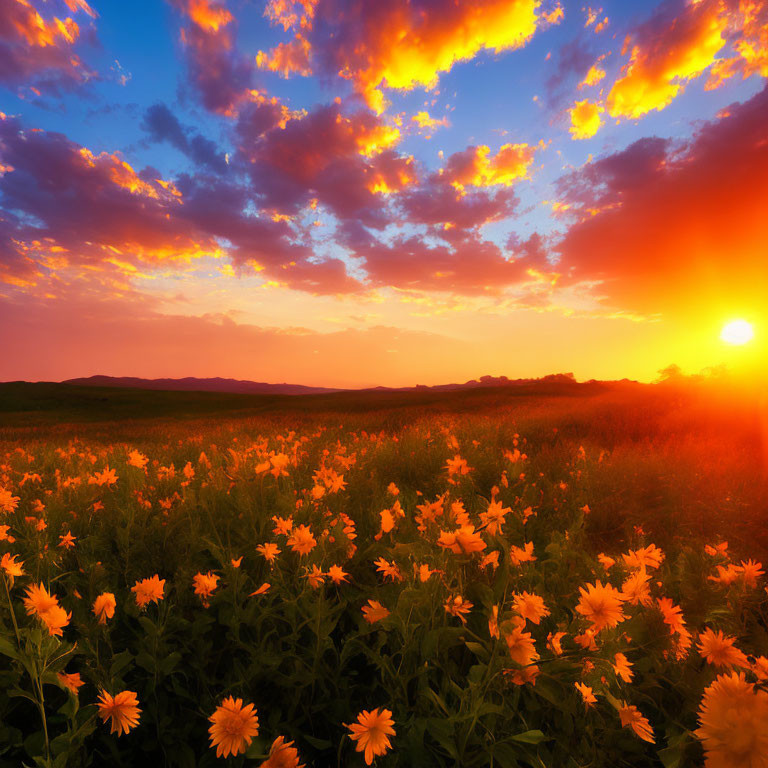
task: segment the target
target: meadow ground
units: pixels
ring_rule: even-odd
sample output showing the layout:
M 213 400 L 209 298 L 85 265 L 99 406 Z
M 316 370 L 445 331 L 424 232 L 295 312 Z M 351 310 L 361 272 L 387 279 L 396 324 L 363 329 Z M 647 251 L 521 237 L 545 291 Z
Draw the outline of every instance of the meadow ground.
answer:
M 760 766 L 768 764 L 768 596 L 761 562 L 768 562 L 766 417 L 755 395 L 707 386 L 596 386 L 543 392 L 532 389 L 326 395 L 295 398 L 150 392 L 0 384 L 0 766 L 266 765 L 271 766 L 527 766 L 541 768 L 620 766 Z

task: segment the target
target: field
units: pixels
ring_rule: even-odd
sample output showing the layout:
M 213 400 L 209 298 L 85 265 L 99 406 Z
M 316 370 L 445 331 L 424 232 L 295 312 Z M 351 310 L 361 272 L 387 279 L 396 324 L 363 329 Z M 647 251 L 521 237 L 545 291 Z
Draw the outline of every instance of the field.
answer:
M 149 392 L 0 384 L 0 766 L 294 766 L 516 766 L 538 768 L 768 766 L 768 596 L 761 562 L 768 562 L 766 410 L 751 393 L 692 386 L 586 387 L 567 392 L 500 389 L 453 393 L 340 394 L 294 398 Z

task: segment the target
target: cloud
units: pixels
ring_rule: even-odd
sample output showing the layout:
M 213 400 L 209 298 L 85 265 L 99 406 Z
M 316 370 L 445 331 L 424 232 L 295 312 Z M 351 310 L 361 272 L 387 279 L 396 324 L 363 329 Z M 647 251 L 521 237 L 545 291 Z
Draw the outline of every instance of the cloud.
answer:
M 497 53 L 521 47 L 532 37 L 539 23 L 551 23 L 537 16 L 538 0 L 469 0 L 459 3 L 448 0 L 392 0 L 388 2 L 369 2 L 365 0 L 269 0 L 265 15 L 287 31 L 292 29 L 295 37 L 287 44 L 259 55 L 259 66 L 288 74 L 295 72 L 310 72 L 328 78 L 342 77 L 350 82 L 354 90 L 378 113 L 385 107 L 384 88 L 409 90 L 415 87 L 434 87 L 441 73 L 448 72 L 458 62 L 470 59 L 485 50 Z
M 67 0 L 66 4 L 59 2 L 53 3 L 55 13 L 62 14 L 45 17 L 37 10 L 44 7 L 47 16 L 51 4 L 45 4 L 35 0 L 0 0 L 0 83 L 10 86 L 30 86 L 37 92 L 56 93 L 83 83 L 93 76 L 73 49 L 81 37 L 82 16 L 79 25 L 73 16 L 63 14 L 81 11 L 88 17 L 95 18 L 97 13 L 83 0 Z
M 576 101 L 573 106 L 569 111 L 571 122 L 570 133 L 574 139 L 585 139 L 590 138 L 596 134 L 602 123 L 600 115 L 603 110 L 598 104 L 592 103 L 585 99 L 581 101 Z
M 239 53 L 234 45 L 236 21 L 223 2 L 213 2 L 209 0 L 170 0 L 190 22 L 182 30 L 181 38 L 186 54 L 189 78 L 200 97 L 204 106 L 210 111 L 230 116 L 235 114 L 239 103 L 246 98 L 251 85 L 255 65 L 252 59 Z
M 57 133 L 23 129 L 16 118 L 0 118 L 0 157 L 6 172 L 0 178 L 0 197 L 6 234 L 1 260 L 7 274 L 30 275 L 29 259 L 38 271 L 48 274 L 76 267 L 89 270 L 118 268 L 128 277 L 163 267 L 181 270 L 202 256 L 230 257 L 236 266 L 260 269 L 267 278 L 315 292 L 347 291 L 359 284 L 347 277 L 337 262 L 325 263 L 297 241 L 295 232 L 288 223 L 253 213 L 253 193 L 245 186 L 211 175 L 180 176 L 175 182 L 164 179 L 150 167 L 138 172 L 118 154 L 94 154 Z
M 225 173 L 227 169 L 227 163 L 224 155 L 219 152 L 214 142 L 202 136 L 189 127 L 182 126 L 178 119 L 166 105 L 160 103 L 150 106 L 146 111 L 141 128 L 147 132 L 151 141 L 158 142 L 167 141 L 173 146 L 188 157 L 196 164 L 216 173 Z
M 500 185 L 509 186 L 527 177 L 534 158 L 535 147 L 527 144 L 513 144 L 509 143 L 501 146 L 495 155 L 490 155 L 490 148 L 484 145 L 468 147 L 466 150 L 452 154 L 446 163 L 444 173 L 447 180 L 458 189 L 468 186 L 482 187 Z
M 399 130 L 366 110 L 346 115 L 338 103 L 316 107 L 307 113 L 296 113 L 277 123 L 281 112 L 276 105 L 261 101 L 243 110 L 236 130 L 238 138 L 238 161 L 246 167 L 254 189 L 260 195 L 263 207 L 284 214 L 295 215 L 314 200 L 324 205 L 340 219 L 358 218 L 369 226 L 386 226 L 384 193 L 400 190 L 414 181 L 413 159 L 399 154 L 393 149 L 400 137 Z
M 720 0 L 702 0 L 696 3 L 666 2 L 651 19 L 632 33 L 629 42 L 631 53 L 625 74 L 614 83 L 606 97 L 606 106 L 610 116 L 637 118 L 653 110 L 663 109 L 683 90 L 685 82 L 699 76 L 714 63 L 716 56 L 725 44 L 725 33 L 728 21 Z
M 768 173 L 768 88 L 744 103 L 732 105 L 715 121 L 705 124 L 688 144 L 680 146 L 661 138 L 644 138 L 619 153 L 609 155 L 562 178 L 559 183 L 560 198 L 572 206 L 573 222 L 557 249 L 562 257 L 558 269 L 571 280 L 600 281 L 598 292 L 613 306 L 646 312 L 680 313 L 695 311 L 706 313 L 726 304 L 734 310 L 762 309 L 768 290 L 768 262 L 765 257 L 765 244 L 768 240 L 768 187 L 765 183 Z

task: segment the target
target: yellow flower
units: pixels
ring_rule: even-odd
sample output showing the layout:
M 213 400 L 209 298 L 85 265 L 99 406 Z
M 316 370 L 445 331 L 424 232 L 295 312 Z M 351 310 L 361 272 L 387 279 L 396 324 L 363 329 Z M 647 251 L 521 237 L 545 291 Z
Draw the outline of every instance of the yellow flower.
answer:
M 245 751 L 259 731 L 259 720 L 253 703 L 243 707 L 243 699 L 235 699 L 231 696 L 226 698 L 210 717 L 209 720 L 212 724 L 209 728 L 211 747 L 217 747 L 216 753 L 217 757 L 235 756 Z
M 395 732 L 393 728 L 394 723 L 391 710 L 378 708 L 369 712 L 365 710 L 358 715 L 358 722 L 346 726 L 350 732 L 349 738 L 357 742 L 356 751 L 363 752 L 366 764 L 371 765 L 375 757 L 383 755 L 392 747 L 388 736 L 394 736 Z
M 102 691 L 98 699 L 98 713 L 103 722 L 111 721 L 111 733 L 117 732 L 118 737 L 128 732 L 138 724 L 140 712 L 136 693 L 131 691 L 124 691 L 117 694 L 113 697 L 106 691 Z

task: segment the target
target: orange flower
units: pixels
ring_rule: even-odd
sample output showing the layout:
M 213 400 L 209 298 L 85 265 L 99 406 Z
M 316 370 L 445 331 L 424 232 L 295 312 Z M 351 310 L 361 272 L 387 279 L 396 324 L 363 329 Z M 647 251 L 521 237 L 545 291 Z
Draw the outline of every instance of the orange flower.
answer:
M 256 550 L 269 562 L 273 562 L 277 556 L 281 551 L 275 543 L 268 542 L 264 544 L 256 546 Z
M 636 550 L 631 550 L 623 556 L 624 561 L 627 566 L 631 568 L 639 568 L 644 566 L 648 568 L 654 569 L 659 567 L 665 556 L 662 550 L 657 547 L 652 543 L 646 547 Z
M 57 672 L 57 678 L 61 686 L 67 688 L 72 693 L 77 696 L 78 690 L 85 682 L 81 679 L 80 673 L 71 673 Z
M 385 579 L 389 578 L 393 581 L 402 581 L 402 575 L 398 567 L 394 562 L 390 563 L 381 557 L 374 561 L 374 563 L 377 567 L 377 571 L 383 574 Z
M 716 666 L 727 667 L 737 666 L 748 667 L 749 663 L 744 653 L 733 646 L 737 638 L 725 636 L 721 631 L 714 632 L 708 627 L 704 632 L 700 633 L 697 648 L 700 654 L 708 663 Z
M 498 568 L 499 562 L 499 554 L 500 554 L 498 550 L 495 550 L 488 553 L 481 558 L 479 565 L 479 567 L 484 569 L 488 567 L 492 568 L 494 572 Z
M 488 621 L 489 633 L 491 637 L 498 639 L 500 636 L 498 621 L 499 607 L 495 605 L 492 608 L 491 618 Z
M 236 569 L 240 568 L 243 558 L 242 556 L 238 558 L 231 558 L 231 563 L 232 567 Z
M 334 584 L 338 585 L 342 583 L 347 581 L 348 573 L 344 572 L 342 568 L 336 565 L 329 566 L 328 575 Z
M 141 711 L 138 707 L 138 700 L 135 692 L 129 691 L 120 692 L 113 697 L 103 689 L 98 699 L 98 713 L 103 722 L 111 720 L 111 733 L 117 732 L 118 737 L 128 732 L 138 724 Z
M 346 726 L 350 732 L 349 738 L 357 742 L 356 747 L 356 752 L 363 752 L 366 764 L 371 765 L 375 757 L 385 754 L 391 747 L 389 736 L 394 736 L 395 732 L 393 728 L 394 723 L 391 710 L 378 708 L 369 712 L 365 710 L 358 715 L 357 722 Z
M 757 588 L 757 580 L 765 575 L 762 569 L 762 564 L 751 559 L 748 561 L 741 561 L 741 570 L 742 578 L 746 586 L 753 588 Z
M 720 675 L 705 691 L 698 711 L 700 727 L 694 732 L 703 743 L 707 768 L 764 768 L 768 752 L 768 693 L 747 682 L 743 672 Z
M 9 535 L 10 525 L 0 525 L 0 541 L 6 540 L 10 543 L 15 543 L 15 538 L 11 535 Z
M 209 604 L 208 599 L 217 587 L 220 577 L 209 570 L 206 575 L 199 572 L 193 577 L 194 589 L 194 593 L 200 597 L 202 602 L 206 608 Z
M 454 458 L 446 461 L 446 467 L 449 477 L 450 477 L 456 474 L 464 475 L 468 474 L 471 470 L 466 461 L 459 455 L 455 455 Z
M 283 736 L 278 736 L 273 743 L 267 760 L 261 764 L 260 768 L 303 768 L 303 764 L 299 764 L 299 759 L 298 750 L 293 745 L 293 741 L 286 742 Z
M 452 532 L 441 531 L 437 544 L 443 547 L 449 549 L 456 554 L 468 554 L 481 551 L 486 548 L 486 544 L 482 539 L 479 533 L 477 533 L 472 525 L 465 525 Z
M 625 701 L 619 710 L 622 727 L 630 727 L 639 738 L 650 743 L 655 743 L 652 729 L 648 720 L 639 711 L 635 705 L 627 705 Z
M 106 592 L 98 596 L 94 601 L 92 611 L 97 616 L 99 624 L 106 624 L 107 620 L 114 617 L 116 605 L 116 600 L 114 594 Z
M 258 588 L 253 592 L 249 594 L 249 597 L 256 596 L 264 594 L 271 588 L 271 583 L 265 582 Z
M 209 720 L 212 724 L 209 728 L 211 747 L 217 747 L 216 753 L 217 757 L 235 756 L 245 751 L 259 731 L 259 719 L 253 703 L 243 707 L 243 699 L 235 699 L 231 696 L 226 698 L 210 717 Z
M 741 576 L 742 572 L 741 567 L 731 564 L 726 567 L 717 565 L 717 575 L 708 577 L 709 580 L 727 587 L 732 584 Z
M 644 565 L 640 569 L 632 573 L 622 584 L 622 593 L 625 599 L 629 604 L 634 605 L 642 604 L 646 606 L 651 604 L 652 600 L 648 583 L 650 578 Z
M 608 556 L 603 553 L 599 553 L 597 557 L 598 560 L 605 570 L 609 569 L 616 563 L 615 559 Z
M 513 623 L 511 629 L 508 628 L 508 624 L 503 625 L 503 635 L 511 657 L 516 663 L 522 666 L 527 666 L 539 659 L 539 655 L 536 650 L 534 642 L 531 634 L 523 631 L 524 624 L 517 623 Z
M 631 664 L 623 653 L 616 653 L 614 657 L 615 662 L 612 666 L 616 675 L 621 678 L 625 682 L 631 682 L 634 674 L 631 669 Z
M 63 636 L 63 627 L 67 626 L 72 616 L 71 612 L 67 613 L 63 607 L 56 605 L 41 614 L 40 618 L 46 626 L 51 636 Z
M 10 555 L 10 553 L 5 553 L 0 560 L 0 566 L 10 578 L 11 586 L 13 586 L 14 577 L 19 577 L 24 575 L 23 567 L 23 562 L 17 561 L 17 555 Z
M 131 466 L 135 467 L 139 469 L 145 469 L 149 459 L 137 450 L 132 450 L 129 454 L 127 464 Z
M 7 513 L 12 513 L 17 507 L 20 500 L 20 497 L 12 495 L 11 491 L 4 488 L 0 488 L 0 510 Z
M 64 547 L 68 549 L 75 547 L 76 536 L 75 538 L 68 529 L 67 534 L 59 536 L 60 540 L 59 547 Z
M 504 508 L 501 501 L 491 501 L 486 512 L 481 512 L 479 516 L 482 523 L 490 535 L 495 535 L 502 532 L 502 527 L 505 522 L 505 517 L 507 513 L 511 512 L 511 508 Z
M 276 535 L 286 535 L 290 534 L 293 528 L 293 521 L 291 517 L 285 518 L 277 516 L 273 516 L 272 519 L 275 523 L 275 527 L 272 532 Z
M 368 601 L 368 605 L 362 607 L 365 621 L 372 624 L 384 619 L 390 615 L 389 611 L 377 601 L 369 599 Z
M 538 665 L 532 665 L 517 669 L 508 669 L 503 671 L 503 674 L 508 677 L 513 684 L 520 686 L 530 683 L 535 686 L 536 678 L 540 673 L 540 669 Z
M 522 618 L 530 620 L 533 623 L 538 625 L 542 618 L 550 615 L 550 611 L 545 605 L 543 598 L 535 594 L 524 592 L 514 595 L 513 602 L 514 609 Z
M 316 540 L 308 526 L 302 524 L 294 528 L 286 543 L 291 547 L 293 551 L 297 553 L 301 556 L 305 555 L 312 551 L 316 545 Z
M 313 564 L 310 570 L 307 570 L 306 577 L 312 588 L 315 589 L 319 588 L 324 582 L 325 575 L 321 568 Z
M 575 682 L 574 685 L 581 695 L 583 699 L 586 708 L 588 709 L 597 702 L 597 700 L 593 693 L 593 689 L 585 684 L 580 682 Z
M 554 633 L 549 633 L 547 639 L 547 646 L 556 656 L 562 655 L 563 651 L 561 644 L 562 639 L 566 633 L 562 631 L 559 631 Z
M 517 566 L 524 562 L 528 562 L 535 561 L 537 558 L 533 555 L 534 547 L 533 542 L 525 542 L 523 549 L 512 544 L 509 554 L 511 564 Z
M 160 580 L 158 573 L 153 576 L 139 581 L 130 590 L 135 593 L 136 604 L 142 609 L 146 607 L 151 602 L 158 602 L 164 598 L 164 591 L 165 579 Z
M 50 595 L 42 583 L 36 585 L 33 584 L 26 587 L 26 596 L 23 600 L 28 615 L 35 615 L 40 619 L 45 612 L 51 609 L 58 606 L 58 599 L 54 596 Z
M 455 596 L 447 599 L 444 605 L 445 610 L 451 615 L 459 618 L 463 624 L 466 624 L 466 620 L 465 615 L 469 613 L 473 606 L 471 602 L 466 600 L 460 596 Z
M 622 609 L 623 595 L 611 585 L 604 586 L 599 580 L 594 584 L 588 584 L 586 589 L 579 587 L 581 597 L 576 607 L 576 611 L 581 614 L 591 622 L 593 631 L 598 632 L 606 627 L 613 627 L 626 618 Z

